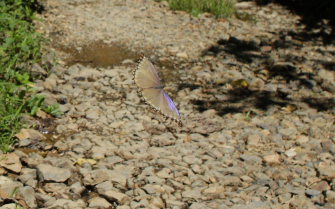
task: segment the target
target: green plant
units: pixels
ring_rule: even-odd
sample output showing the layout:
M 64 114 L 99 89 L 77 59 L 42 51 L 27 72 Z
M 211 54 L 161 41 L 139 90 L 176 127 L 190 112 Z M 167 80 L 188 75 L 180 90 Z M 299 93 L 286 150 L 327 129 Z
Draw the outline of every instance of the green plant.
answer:
M 13 138 L 15 134 L 21 127 L 20 118 L 20 114 L 24 108 L 24 103 L 22 98 L 24 94 L 20 92 L 18 86 L 8 82 L 0 82 L 0 148 L 2 151 L 7 152 L 10 150 L 10 146 L 13 142 Z
M 27 103 L 27 110 L 29 111 L 30 115 L 36 115 L 37 111 L 40 109 L 43 104 L 45 99 L 44 96 L 40 95 L 35 95 L 31 97 Z
M 182 10 L 186 11 L 195 16 L 197 16 L 202 13 L 206 12 L 214 14 L 215 16 L 219 18 L 224 17 L 230 17 L 234 14 L 236 10 L 234 4 L 235 6 L 235 0 L 167 0 L 169 4 L 171 9 L 176 10 Z
M 246 113 L 245 120 L 250 121 L 251 119 L 251 111 L 249 111 Z
M 9 152 L 14 140 L 14 136 L 23 125 L 21 122 L 21 114 L 24 113 L 36 114 L 37 110 L 43 106 L 44 97 L 35 94 L 32 84 L 32 79 L 30 71 L 33 64 L 41 61 L 41 43 L 43 39 L 42 35 L 36 32 L 32 23 L 35 18 L 33 8 L 37 7 L 36 0 L 6 0 L 0 2 L 0 149 L 4 152 Z
M 49 114 L 56 117 L 59 117 L 64 114 L 63 113 L 59 108 L 59 104 L 52 104 L 54 105 L 44 106 L 42 109 Z

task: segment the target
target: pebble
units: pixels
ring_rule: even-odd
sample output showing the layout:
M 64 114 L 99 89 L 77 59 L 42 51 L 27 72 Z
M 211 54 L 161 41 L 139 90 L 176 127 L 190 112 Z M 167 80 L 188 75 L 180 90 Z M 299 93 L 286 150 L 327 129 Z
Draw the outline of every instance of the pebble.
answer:
M 312 189 L 307 189 L 306 191 L 306 195 L 312 196 L 316 196 L 321 194 L 321 191 Z
M 16 209 L 17 208 L 17 204 L 15 203 L 10 203 L 8 204 L 4 204 L 4 205 L 0 207 L 2 209 Z
M 189 56 L 188 56 L 186 52 L 179 52 L 175 55 L 178 57 L 184 59 L 188 59 Z
M 288 150 L 285 152 L 285 155 L 288 157 L 293 157 L 297 155 L 296 150 L 296 148 L 292 148 Z
M 45 140 L 45 136 L 36 130 L 32 129 L 21 129 L 20 132 L 15 135 L 19 140 L 23 140 L 27 139 L 41 141 L 41 140 Z
M 10 197 L 13 193 L 15 191 L 23 187 L 23 184 L 17 181 L 13 181 L 13 180 L 5 176 L 0 176 L 0 195 L 1 193 L 3 197 Z
M 36 188 L 38 182 L 37 181 L 37 173 L 35 169 L 27 168 L 23 168 L 21 171 L 21 173 L 19 177 L 18 178 L 20 181 L 26 185 L 30 186 L 34 188 Z
M 266 163 L 271 164 L 280 164 L 280 155 L 276 154 L 270 154 L 263 157 L 263 158 Z
M 56 76 L 58 75 L 56 75 L 52 73 L 53 74 L 50 74 L 48 78 L 47 77 L 43 83 L 43 87 L 48 90 L 52 91 L 56 90 L 58 77 Z
M 89 206 L 89 207 L 96 208 L 109 208 L 113 206 L 105 199 L 100 197 L 94 197 L 88 200 Z
M 52 205 L 49 206 L 49 208 L 56 208 L 73 209 L 81 209 L 86 207 L 86 205 L 84 201 L 80 199 L 78 200 L 59 199 L 58 199 L 54 201 Z
M 310 186 L 311 189 L 321 191 L 325 191 L 330 190 L 330 187 L 326 181 L 321 181 L 316 183 L 315 183 Z
M 330 165 L 327 163 L 321 162 L 319 163 L 317 168 L 319 172 L 321 177 L 328 179 L 334 179 L 335 177 L 335 165 Z
M 335 191 L 329 190 L 327 191 L 326 192 L 326 201 L 331 204 L 335 204 Z
M 25 202 L 29 207 L 30 208 L 35 208 L 37 207 L 37 203 L 35 195 L 35 192 L 33 188 L 29 186 L 25 186 L 21 188 L 20 188 L 18 193 L 19 197 L 25 201 Z
M 20 172 L 22 168 L 22 164 L 21 164 L 19 156 L 18 156 L 14 153 L 10 153 L 8 154 L 4 154 L 0 155 L 0 166 L 5 168 L 13 172 L 18 173 Z
M 164 208 L 165 208 L 165 204 L 163 200 L 159 197 L 152 197 L 149 203 L 150 206 L 151 204 L 151 207 Z
M 252 134 L 248 136 L 247 141 L 248 145 L 255 146 L 257 146 L 259 143 L 261 139 L 261 137 L 257 134 Z
M 160 178 L 164 178 L 168 179 L 169 178 L 173 178 L 173 176 L 170 169 L 166 168 L 163 169 L 156 173 L 156 175 Z
M 100 193 L 99 194 L 105 197 L 111 201 L 115 201 L 120 204 L 125 204 L 125 203 L 130 201 L 130 198 L 126 195 L 120 192 L 119 192 L 112 190 L 107 190 L 109 191 L 105 191 Z
M 70 191 L 78 195 L 80 195 L 85 191 L 85 187 L 83 186 L 82 186 L 81 182 L 77 182 L 73 184 L 70 186 Z
M 41 164 L 37 166 L 37 171 L 39 178 L 43 181 L 63 182 L 64 182 L 71 177 L 71 172 L 69 169 L 65 168 L 56 167 L 48 164 Z
M 186 198 L 195 199 L 200 199 L 202 195 L 200 190 L 198 189 L 193 189 L 195 188 L 188 190 L 187 190 L 183 192 L 182 193 L 182 197 Z
M 209 185 L 209 187 L 208 188 L 203 190 L 203 193 L 206 195 L 216 195 L 223 194 L 224 190 L 224 187 L 223 186 L 213 185 Z

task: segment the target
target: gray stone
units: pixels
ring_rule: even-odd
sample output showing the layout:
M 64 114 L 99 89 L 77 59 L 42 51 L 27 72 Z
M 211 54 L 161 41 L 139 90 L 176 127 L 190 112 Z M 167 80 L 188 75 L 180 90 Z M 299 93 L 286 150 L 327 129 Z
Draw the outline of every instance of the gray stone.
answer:
M 55 195 L 57 195 L 64 196 L 69 194 L 69 191 L 70 189 L 66 184 L 62 183 L 46 183 L 43 188 L 44 188 L 44 190 Z
M 11 203 L 7 204 L 4 204 L 4 205 L 0 207 L 0 209 L 17 209 L 17 204 L 15 203 Z
M 160 208 L 164 208 L 165 206 L 165 204 L 163 200 L 161 199 L 163 198 L 157 197 L 152 197 L 150 200 L 149 205 L 151 205 L 153 207 Z
M 113 182 L 115 182 L 119 184 L 124 187 L 126 187 L 127 181 L 127 175 L 125 175 L 125 173 L 115 170 L 111 170 L 110 172 L 109 170 L 109 179 Z
M 170 169 L 166 168 L 164 168 L 162 169 L 155 174 L 158 176 L 158 177 L 167 179 L 169 178 L 173 178 L 173 176 Z
M 78 200 L 59 199 L 58 199 L 52 204 L 48 208 L 54 209 L 58 208 L 69 209 L 81 209 L 86 207 L 86 205 L 84 201 L 80 199 Z
M 57 167 L 49 165 L 50 164 L 41 164 L 37 166 L 37 169 L 38 175 L 42 182 L 43 181 L 49 181 L 60 182 L 64 182 L 71 177 L 71 173 L 72 174 L 70 169 Z
M 328 179 L 332 179 L 335 178 L 335 165 L 330 165 L 326 163 L 321 162 L 321 164 L 320 162 L 317 168 L 319 172 L 321 177 Z
M 335 204 L 335 191 L 328 190 L 327 192 L 326 190 L 326 201 L 331 204 Z
M 106 181 L 104 182 L 103 182 L 97 185 L 96 186 L 95 188 L 97 189 L 98 193 L 102 194 L 109 190 L 114 188 L 115 189 L 113 185 L 110 181 Z
M 2 195 L 3 196 L 12 197 L 10 196 L 14 193 L 13 192 L 22 187 L 23 187 L 23 184 L 19 182 L 13 180 L 9 178 L 4 176 L 0 176 L 0 192 Z
M 255 155 L 244 154 L 240 156 L 241 159 L 249 163 L 253 163 L 260 164 L 262 163 L 262 159 L 259 157 Z
M 249 208 L 256 209 L 270 209 L 272 208 L 270 203 L 268 202 L 267 202 L 256 201 L 252 202 L 246 205 L 237 205 L 231 208 L 234 209 L 251 209 Z
M 224 190 L 224 187 L 219 185 L 209 185 L 209 187 L 203 190 L 202 193 L 206 195 L 218 195 L 223 194 Z
M 89 207 L 96 208 L 109 208 L 113 206 L 105 199 L 100 197 L 95 197 L 93 198 L 92 198 L 88 200 L 89 206 Z
M 193 156 L 194 155 L 188 155 L 183 157 L 183 161 L 187 163 L 192 165 L 193 164 L 201 164 L 202 162 L 202 160 Z
M 117 206 L 116 209 L 130 209 L 132 208 L 126 205 L 121 205 L 123 206 Z
M 249 136 L 248 134 L 247 140 L 247 144 L 251 146 L 256 146 L 260 143 L 261 139 L 261 136 L 258 134 L 250 134 Z
M 312 189 L 307 189 L 305 193 L 307 194 L 305 195 L 312 196 L 316 196 L 321 194 L 321 191 Z
M 0 155 L 0 167 L 3 167 L 13 172 L 18 173 L 21 171 L 22 165 L 20 161 L 19 155 L 18 157 L 15 153 L 7 153 L 9 154 L 4 154 Z
M 203 209 L 208 207 L 204 204 L 202 203 L 192 203 L 189 208 L 190 209 Z
M 34 188 L 36 187 L 37 183 L 37 173 L 35 169 L 28 168 L 24 168 L 21 170 L 21 174 L 18 178 L 20 181 L 26 185 L 30 186 Z
M 146 191 L 149 194 L 160 194 L 165 192 L 164 188 L 160 185 L 151 184 L 147 184 L 143 186 L 142 189 Z
M 311 185 L 310 188 L 314 190 L 323 191 L 331 190 L 330 189 L 330 187 L 326 181 L 319 181 L 321 182 L 317 182 Z
M 111 182 L 109 182 L 107 181 L 97 185 L 96 188 L 98 193 L 106 198 L 111 201 L 116 201 L 121 204 L 124 204 L 130 200 L 130 198 L 125 194 L 118 191 L 117 190 L 113 185 Z
M 70 186 L 70 191 L 71 191 L 76 194 L 78 195 L 82 195 L 80 194 L 85 191 L 85 187 L 83 186 L 82 186 L 81 182 L 77 182 L 73 184 Z
M 82 174 L 84 177 L 83 181 L 84 185 L 94 185 L 99 184 L 103 182 L 108 181 L 110 178 L 109 170 L 105 169 L 97 169 L 99 170 L 95 170 L 82 173 Z
M 90 109 L 86 112 L 86 116 L 89 120 L 90 119 L 94 120 L 99 119 L 100 115 L 101 115 L 99 110 L 94 109 Z
M 129 201 L 130 201 L 130 200 L 129 196 L 123 193 L 113 190 L 112 190 L 113 188 L 108 189 L 110 190 L 98 190 L 99 194 L 105 197 L 111 201 L 115 201 L 119 203 L 120 204 L 124 204 Z
M 27 205 L 31 208 L 35 208 L 37 207 L 37 203 L 35 195 L 35 192 L 33 188 L 29 186 L 27 186 L 20 188 L 20 189 L 18 193 L 19 197 L 25 201 Z
M 43 87 L 46 89 L 51 91 L 56 90 L 58 77 L 56 76 L 58 75 L 52 74 L 46 79 L 45 80 L 43 84 Z
M 49 195 L 40 193 L 36 193 L 36 200 L 41 204 L 42 204 L 46 207 L 48 207 L 52 205 L 56 200 L 56 198 Z
M 269 164 L 280 164 L 280 155 L 276 154 L 271 154 L 263 156 L 264 161 Z
M 201 191 L 198 189 L 192 188 L 192 189 L 184 191 L 183 193 L 182 191 L 182 197 L 185 198 L 196 199 L 200 199 L 202 196 Z

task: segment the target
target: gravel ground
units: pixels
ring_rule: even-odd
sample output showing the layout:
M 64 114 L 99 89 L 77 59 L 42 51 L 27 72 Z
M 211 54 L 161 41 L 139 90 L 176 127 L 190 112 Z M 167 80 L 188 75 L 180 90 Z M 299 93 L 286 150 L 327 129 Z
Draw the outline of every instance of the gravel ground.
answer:
M 304 26 L 299 24 L 299 17 L 274 4 L 258 7 L 251 2 L 238 3 L 239 10 L 252 16 L 255 20 L 244 21 L 237 19 L 215 19 L 208 14 L 195 18 L 184 12 L 171 12 L 165 2 L 159 3 L 149 0 L 91 0 L 59 1 L 46 0 L 39 29 L 51 39 L 50 50 L 54 51 L 59 63 L 51 69 L 51 73 L 46 80 L 38 81 L 36 87 L 46 98 L 47 104 L 58 102 L 65 115 L 55 120 L 41 111 L 38 120 L 27 117 L 27 121 L 37 124 L 38 130 L 24 129 L 18 135 L 17 149 L 13 153 L 7 154 L 0 163 L 0 201 L 3 208 L 15 208 L 15 204 L 20 204 L 26 208 L 115 208 L 119 209 L 138 208 L 184 208 L 197 209 L 212 208 L 216 209 L 269 208 L 335 208 L 335 134 L 334 130 L 335 98 L 335 45 L 324 45 L 317 31 L 304 32 Z M 141 54 L 148 56 L 162 73 L 168 91 L 179 107 L 184 125 L 181 129 L 172 121 L 164 121 L 163 117 L 150 110 L 141 100 L 132 79 L 132 72 L 136 67 L 136 63 Z M 45 62 L 50 62 L 52 56 L 45 55 Z M 42 67 L 35 66 L 36 71 L 43 72 Z

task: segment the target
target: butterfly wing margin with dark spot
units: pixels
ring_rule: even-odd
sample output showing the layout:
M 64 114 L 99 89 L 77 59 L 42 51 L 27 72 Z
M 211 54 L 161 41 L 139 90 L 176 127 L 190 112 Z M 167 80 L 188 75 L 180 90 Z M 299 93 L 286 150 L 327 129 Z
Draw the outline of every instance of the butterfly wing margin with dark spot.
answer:
M 145 57 L 140 61 L 138 67 L 134 73 L 134 80 L 138 87 L 139 87 L 142 89 L 159 87 L 162 87 L 160 79 L 156 70 L 152 63 Z

